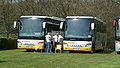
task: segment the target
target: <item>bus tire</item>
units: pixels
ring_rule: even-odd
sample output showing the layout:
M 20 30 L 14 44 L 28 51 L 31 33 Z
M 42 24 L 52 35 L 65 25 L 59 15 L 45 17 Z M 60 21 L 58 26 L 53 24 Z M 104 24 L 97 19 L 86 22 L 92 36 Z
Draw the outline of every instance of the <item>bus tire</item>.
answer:
M 120 54 L 120 52 L 117 52 L 117 54 Z
M 27 52 L 30 52 L 32 50 L 30 49 L 26 49 Z
M 69 51 L 69 53 L 72 53 L 72 51 Z

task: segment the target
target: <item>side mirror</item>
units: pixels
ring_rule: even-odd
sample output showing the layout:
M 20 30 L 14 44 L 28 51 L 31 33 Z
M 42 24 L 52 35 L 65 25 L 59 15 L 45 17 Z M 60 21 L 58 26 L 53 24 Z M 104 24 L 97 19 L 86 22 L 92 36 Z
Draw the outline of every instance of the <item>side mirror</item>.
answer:
M 64 28 L 63 27 L 63 22 L 61 22 L 60 25 L 60 29 Z
M 95 29 L 94 28 L 95 23 L 91 23 L 91 30 Z
M 12 27 L 16 28 L 17 24 L 17 21 L 14 21 L 14 26 Z
M 47 27 L 46 26 L 46 22 L 43 22 L 43 28 Z
M 112 26 L 115 27 L 116 25 L 116 21 L 114 19 L 112 22 Z

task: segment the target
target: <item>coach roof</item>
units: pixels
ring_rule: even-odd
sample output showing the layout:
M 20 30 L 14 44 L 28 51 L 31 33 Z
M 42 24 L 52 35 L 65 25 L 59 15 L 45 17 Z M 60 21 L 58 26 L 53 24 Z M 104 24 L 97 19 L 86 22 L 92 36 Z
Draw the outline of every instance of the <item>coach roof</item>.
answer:
M 39 18 L 48 18 L 48 16 L 22 16 L 19 18 L 26 18 L 30 17 Z
M 68 16 L 65 18 L 88 18 L 97 20 L 105 24 L 107 23 L 102 20 L 96 17 L 88 16 Z
M 95 17 L 87 16 L 68 16 L 65 18 L 93 18 Z

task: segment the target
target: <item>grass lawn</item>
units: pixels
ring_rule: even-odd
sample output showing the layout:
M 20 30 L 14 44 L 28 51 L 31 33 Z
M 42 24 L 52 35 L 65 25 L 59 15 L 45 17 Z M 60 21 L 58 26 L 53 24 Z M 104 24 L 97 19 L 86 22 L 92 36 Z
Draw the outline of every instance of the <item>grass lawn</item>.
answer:
M 61 53 L 63 54 L 57 53 L 58 54 L 52 53 L 53 54 L 47 53 L 42 53 L 36 52 L 38 53 L 28 52 L 23 52 L 26 50 L 21 49 L 17 49 L 15 50 L 8 50 L 0 51 L 0 68 L 120 68 L 120 55 L 118 55 L 114 52 L 110 53 L 111 54 L 103 53 L 90 54 L 86 53 L 88 54 L 80 53 Z

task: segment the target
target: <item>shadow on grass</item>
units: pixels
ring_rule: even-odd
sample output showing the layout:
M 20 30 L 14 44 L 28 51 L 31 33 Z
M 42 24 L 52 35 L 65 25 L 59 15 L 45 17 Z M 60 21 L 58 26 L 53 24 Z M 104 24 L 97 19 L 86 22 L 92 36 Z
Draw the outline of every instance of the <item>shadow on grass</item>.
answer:
M 87 51 L 69 51 L 69 53 L 74 53 L 85 54 L 91 54 L 91 52 Z
M 11 50 L 16 50 L 18 48 L 14 49 L 0 49 L 0 51 Z
M 114 52 L 114 50 L 110 50 L 106 51 L 97 51 L 93 53 L 92 53 L 89 51 L 69 51 L 69 53 L 73 53 L 86 54 L 110 54 Z
M 93 53 L 92 53 L 89 51 L 63 51 L 60 53 L 67 54 L 77 53 L 82 54 L 110 54 L 114 52 L 114 50 L 106 50 L 104 51 L 97 51 Z M 20 52 L 34 52 L 34 50 L 27 50 L 29 51 L 24 50 Z M 45 53 L 45 51 L 43 50 L 41 51 L 39 50 L 36 52 L 41 53 Z M 57 53 L 59 53 L 58 51 Z M 53 53 L 54 53 L 54 52 L 53 51 Z
M 29 50 L 24 50 L 20 52 L 35 52 L 44 53 L 46 51 L 42 50 L 38 50 L 36 51 L 33 49 Z
M 114 52 L 114 50 L 109 50 L 105 51 L 99 52 L 99 54 L 112 54 L 110 53 Z
M 7 62 L 5 61 L 1 61 L 0 59 L 0 63 Z

